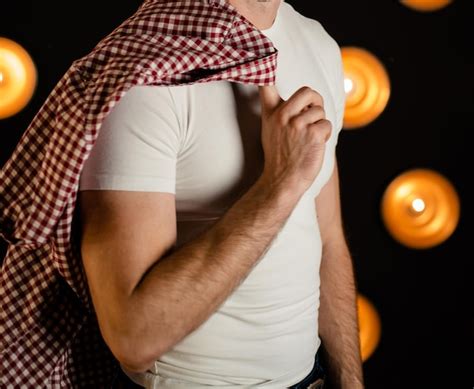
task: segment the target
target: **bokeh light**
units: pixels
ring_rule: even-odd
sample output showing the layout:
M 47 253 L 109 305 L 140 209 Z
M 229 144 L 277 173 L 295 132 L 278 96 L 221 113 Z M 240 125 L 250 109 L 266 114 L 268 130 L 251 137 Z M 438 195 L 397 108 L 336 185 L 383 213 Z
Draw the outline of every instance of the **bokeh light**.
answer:
M 423 12 L 429 12 L 436 11 L 445 7 L 452 3 L 452 0 L 401 0 L 400 3 L 412 9 Z
M 363 127 L 375 120 L 384 110 L 389 100 L 391 87 L 388 74 L 381 62 L 371 53 L 364 49 L 356 47 L 343 47 L 341 50 L 345 76 L 344 85 L 346 93 L 346 103 L 344 119 L 344 129 L 353 129 Z
M 6 38 L 0 37 L 0 119 L 4 119 L 17 113 L 23 109 L 29 102 L 34 92 L 36 86 L 37 74 L 35 66 L 31 58 L 25 49 L 14 41 Z
M 373 353 L 377 347 L 379 343 L 381 335 L 381 322 L 380 317 L 375 307 L 365 296 L 358 294 L 357 299 L 357 305 L 359 321 L 359 328 L 361 352 L 362 361 L 366 361 Z
M 402 174 L 390 183 L 385 192 L 382 199 L 382 218 L 390 234 L 399 242 L 409 247 L 422 249 L 436 246 L 449 238 L 456 228 L 460 215 L 460 202 L 456 191 L 452 184 L 442 175 L 429 169 L 415 169 Z

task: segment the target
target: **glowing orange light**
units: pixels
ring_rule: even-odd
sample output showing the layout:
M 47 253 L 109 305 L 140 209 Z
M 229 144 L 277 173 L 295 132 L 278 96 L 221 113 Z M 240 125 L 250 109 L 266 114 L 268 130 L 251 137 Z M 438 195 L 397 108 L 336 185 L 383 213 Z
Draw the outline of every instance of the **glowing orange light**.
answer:
M 385 192 L 382 199 L 382 216 L 387 229 L 396 240 L 409 247 L 421 249 L 436 246 L 449 238 L 456 228 L 460 214 L 460 202 L 456 191 L 450 182 L 440 174 L 428 169 L 415 169 L 402 174 L 390 183 Z
M 360 294 L 357 297 L 357 303 L 359 322 L 359 329 L 361 352 L 362 361 L 366 361 L 372 354 L 375 350 L 380 340 L 381 334 L 381 321 L 378 312 L 374 306 L 367 298 Z
M 29 54 L 20 45 L 9 39 L 0 37 L 0 119 L 14 115 L 25 107 L 33 95 L 36 84 L 37 75 L 35 66 Z
M 452 0 L 399 0 L 402 4 L 410 8 L 414 9 L 418 11 L 427 12 L 435 11 L 443 8 L 447 6 L 452 3 Z
M 384 67 L 376 57 L 365 49 L 354 47 L 345 47 L 341 49 L 344 68 L 345 78 L 344 85 L 346 93 L 346 103 L 344 121 L 344 129 L 352 129 L 362 127 L 368 124 L 377 118 L 384 110 L 388 102 L 390 95 L 390 82 L 389 77 Z

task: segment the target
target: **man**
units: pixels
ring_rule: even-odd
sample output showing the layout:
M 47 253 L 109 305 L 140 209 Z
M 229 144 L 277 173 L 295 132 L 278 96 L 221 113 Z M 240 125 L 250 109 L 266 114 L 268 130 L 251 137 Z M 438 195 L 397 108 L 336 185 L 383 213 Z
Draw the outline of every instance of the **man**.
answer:
M 296 80 L 298 86 L 309 84 L 320 93 L 279 82 L 278 91 L 289 100 L 283 103 L 274 91 L 261 89 L 262 108 L 261 153 L 255 145 L 254 133 L 242 130 L 252 128 L 252 111 L 234 112 L 234 122 L 228 122 L 229 83 L 215 83 L 204 101 L 196 88 L 133 88 L 105 122 L 101 139 L 107 139 L 107 128 L 113 127 L 104 164 L 101 160 L 101 148 L 99 142 L 83 175 L 82 190 L 95 185 L 104 190 L 81 194 L 83 262 L 103 336 L 126 372 L 142 383 L 170 387 L 207 385 L 279 387 L 299 382 L 314 364 L 307 356 L 318 349 L 317 306 L 319 251 L 314 228 L 316 205 L 324 248 L 324 260 L 321 265 L 321 324 L 319 330 L 332 358 L 331 366 L 341 384 L 360 380 L 354 342 L 354 308 L 348 301 L 355 296 L 341 276 L 348 275 L 347 267 L 337 266 L 339 288 L 350 296 L 336 301 L 329 301 L 327 318 L 322 320 L 325 296 L 337 300 L 341 293 L 325 293 L 324 274 L 332 275 L 325 263 L 336 251 L 335 236 L 338 208 L 322 198 L 328 191 L 335 165 L 329 145 L 335 146 L 335 137 L 325 117 L 340 130 L 343 97 L 338 98 L 336 85 L 343 85 L 321 54 L 312 65 L 326 79 Z M 59 232 L 52 240 L 50 234 L 71 191 L 49 192 L 51 186 L 73 184 L 74 163 L 64 176 L 58 165 L 35 178 L 36 198 L 25 175 L 18 182 L 13 175 L 38 166 L 32 158 L 29 164 L 13 164 L 29 154 L 22 144 L 2 173 L 2 235 L 10 244 L 2 276 L 2 331 L 2 383 L 30 383 L 63 385 L 65 368 L 78 373 L 74 361 L 87 365 L 84 355 L 79 359 L 65 331 L 56 339 L 59 327 L 69 332 L 79 324 L 82 311 L 72 310 L 74 297 L 59 280 L 58 273 L 49 271 L 50 259 L 75 292 L 82 291 L 74 269 L 65 260 L 69 212 L 61 222 Z M 48 127 L 35 124 L 23 140 L 29 139 L 39 127 L 41 141 L 51 139 L 60 147 L 44 149 L 38 138 L 34 150 L 42 159 L 44 150 L 64 150 L 63 136 L 71 125 L 63 118 L 73 118 L 79 135 L 81 106 L 72 102 L 79 95 L 63 93 L 60 100 L 54 93 L 38 120 L 49 120 L 56 102 L 67 99 L 69 106 L 63 105 Z M 29 309 L 32 320 L 29 326 L 22 325 L 21 337 L 14 338 L 17 313 L 10 310 L 19 304 L 18 291 L 34 296 Z M 74 67 L 56 91 L 81 90 L 87 85 L 86 72 L 77 73 Z M 32 304 L 47 301 L 50 307 L 55 295 L 63 299 L 52 317 L 37 316 Z M 225 153 L 218 154 L 209 130 L 221 125 Z M 218 170 L 210 164 L 194 165 L 200 159 L 201 141 L 211 158 L 220 157 Z M 207 103 L 212 109 L 206 133 L 198 133 L 205 109 Z M 293 18 L 314 34 L 317 25 L 293 12 Z M 127 153 L 120 154 L 116 146 L 127 133 L 132 142 Z M 120 126 L 113 122 L 131 107 L 133 120 Z M 280 7 L 267 34 L 290 17 L 280 16 Z M 133 156 L 131 165 L 115 164 L 116 156 Z M 329 58 L 338 59 L 333 44 L 323 45 Z M 241 148 L 235 136 L 236 122 L 242 123 Z M 247 89 L 233 89 L 237 108 L 245 107 L 237 97 Z M 21 276 L 29 273 L 31 289 L 22 287 Z M 145 90 L 156 95 L 142 95 L 142 100 L 134 100 L 134 94 Z M 46 157 L 65 163 L 69 161 L 51 152 Z M 323 321 L 327 321 L 333 333 L 325 337 Z M 45 350 L 45 354 L 27 354 L 26 349 Z M 254 177 L 242 168 L 247 166 L 254 167 Z M 111 53 L 123 55 L 120 47 L 112 47 Z M 171 184 L 174 177 L 177 188 L 175 200 Z M 86 378 L 87 371 L 83 370 L 73 378 Z M 151 121 L 157 132 L 145 132 Z M 51 279 L 55 283 L 48 293 L 44 292 Z M 30 369 L 42 364 L 53 370 Z M 86 116 L 97 124 L 98 115 Z M 10 297 L 17 299 L 15 305 L 7 304 Z M 122 236 L 125 222 L 128 226 L 127 236 Z M 54 344 L 60 354 L 51 354 Z M 48 167 L 48 159 L 44 157 L 42 166 Z M 172 217 L 177 215 L 177 232 Z M 100 49 L 96 59 L 103 61 Z M 101 62 L 88 62 L 96 68 Z M 141 164 L 145 162 L 160 162 L 155 165 Z M 80 155 L 78 148 L 70 158 Z M 257 162 L 264 156 L 265 166 Z M 59 201 L 50 207 L 51 198 Z M 214 218 L 215 224 L 203 222 Z M 82 141 L 70 145 L 84 146 Z M 34 261 L 37 255 L 45 261 Z M 29 197 L 36 201 L 27 205 Z
M 279 51 L 276 88 L 231 83 L 227 81 L 179 86 L 133 86 L 106 118 L 97 141 L 82 171 L 79 196 L 82 258 L 101 333 L 128 377 L 140 386 L 162 388 L 214 386 L 274 388 L 295 387 L 303 382 L 317 383 L 306 379 L 315 366 L 315 355 L 323 343 L 329 374 L 335 387 L 355 389 L 363 387 L 359 350 L 353 269 L 342 227 L 335 146 L 342 123 L 344 104 L 343 74 L 338 46 L 317 21 L 304 17 L 283 1 L 229 0 L 230 4 L 267 36 Z

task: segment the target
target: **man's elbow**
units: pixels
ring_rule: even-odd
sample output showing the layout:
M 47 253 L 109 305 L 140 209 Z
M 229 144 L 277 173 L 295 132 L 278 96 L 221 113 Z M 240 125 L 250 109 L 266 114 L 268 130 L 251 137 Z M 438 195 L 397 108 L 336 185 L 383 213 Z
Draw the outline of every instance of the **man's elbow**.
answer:
M 155 360 L 159 358 L 164 352 L 166 346 L 161 344 L 160 336 L 153 336 L 153 343 L 144 336 L 143 332 L 139 333 L 139 331 L 131 325 L 126 326 L 123 320 L 114 325 L 109 325 L 113 322 L 110 319 L 107 326 L 101 324 L 101 331 L 104 339 L 110 350 L 116 359 L 129 371 L 139 373 L 144 372 L 153 366 Z
M 108 340 L 106 342 L 112 353 L 124 368 L 132 372 L 137 373 L 145 372 L 153 366 L 155 360 L 159 358 L 161 354 L 156 354 L 152 356 L 150 352 L 143 346 L 143 342 L 135 337 L 125 336 L 123 335 L 113 334 L 108 336 Z
M 141 358 L 133 358 L 134 355 L 128 354 L 117 358 L 121 365 L 128 371 L 135 373 L 143 373 L 152 368 L 154 363 L 154 360 L 150 362 L 149 360 L 145 361 L 145 359 Z

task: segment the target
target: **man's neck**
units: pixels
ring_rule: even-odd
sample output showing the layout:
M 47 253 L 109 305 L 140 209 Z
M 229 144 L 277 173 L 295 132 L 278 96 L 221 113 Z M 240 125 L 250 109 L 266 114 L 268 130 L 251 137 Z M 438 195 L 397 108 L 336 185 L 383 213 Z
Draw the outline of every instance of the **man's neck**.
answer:
M 282 0 L 228 0 L 229 3 L 236 8 L 238 12 L 252 23 L 258 29 L 262 30 L 270 28 L 273 24 L 279 7 Z

